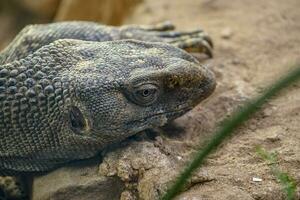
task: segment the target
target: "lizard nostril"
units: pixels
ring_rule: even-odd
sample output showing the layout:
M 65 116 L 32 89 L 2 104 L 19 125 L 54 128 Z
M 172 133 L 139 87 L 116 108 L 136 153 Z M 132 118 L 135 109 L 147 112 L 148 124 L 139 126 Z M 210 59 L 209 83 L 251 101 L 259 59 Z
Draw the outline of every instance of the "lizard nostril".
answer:
M 209 76 L 199 84 L 199 88 L 205 91 L 203 92 L 207 95 L 204 96 L 208 96 L 215 90 L 216 86 L 216 82 L 215 79 L 213 75 Z

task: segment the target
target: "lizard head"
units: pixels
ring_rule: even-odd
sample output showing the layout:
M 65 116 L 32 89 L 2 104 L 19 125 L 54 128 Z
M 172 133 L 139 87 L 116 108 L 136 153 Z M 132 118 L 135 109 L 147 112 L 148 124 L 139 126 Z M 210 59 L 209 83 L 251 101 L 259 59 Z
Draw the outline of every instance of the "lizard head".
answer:
M 205 67 L 200 65 L 196 59 L 184 51 L 173 46 L 161 43 L 151 43 L 129 40 L 119 41 L 97 43 L 86 42 L 82 45 L 76 46 L 75 50 L 80 54 L 81 59 L 69 73 L 75 85 L 76 99 L 73 104 L 69 109 L 69 126 L 73 132 L 91 137 L 104 139 L 110 141 L 118 140 L 150 128 L 162 126 L 167 122 L 184 114 L 210 95 L 215 89 L 215 79 L 213 73 Z

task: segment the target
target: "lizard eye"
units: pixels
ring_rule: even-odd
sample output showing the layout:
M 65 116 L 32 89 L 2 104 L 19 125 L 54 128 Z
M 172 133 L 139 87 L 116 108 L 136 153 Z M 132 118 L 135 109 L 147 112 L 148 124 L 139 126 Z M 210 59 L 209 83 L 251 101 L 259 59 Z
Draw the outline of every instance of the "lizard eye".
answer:
M 145 84 L 136 88 L 133 92 L 133 99 L 138 105 L 147 106 L 152 104 L 157 100 L 158 96 L 158 89 L 156 85 L 150 84 Z
M 69 112 L 69 118 L 71 129 L 76 133 L 80 133 L 84 130 L 85 130 L 87 126 L 86 121 L 82 113 L 78 107 L 72 106 Z

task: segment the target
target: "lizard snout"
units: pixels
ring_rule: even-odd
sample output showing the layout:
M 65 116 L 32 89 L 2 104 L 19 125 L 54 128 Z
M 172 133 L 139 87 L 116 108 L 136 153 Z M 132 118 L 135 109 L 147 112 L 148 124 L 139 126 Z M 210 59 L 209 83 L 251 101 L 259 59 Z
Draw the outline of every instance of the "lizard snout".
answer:
M 216 81 L 215 76 L 213 72 L 206 68 L 205 68 L 202 73 L 203 73 L 202 77 L 203 77 L 199 83 L 198 88 L 200 91 L 201 89 L 201 94 L 203 99 L 206 98 L 212 94 L 216 87 Z
M 206 98 L 212 94 L 216 87 L 216 82 L 214 74 L 212 71 L 205 67 L 194 64 L 191 64 L 184 67 L 176 67 L 171 70 L 177 73 L 171 73 L 167 80 L 167 86 L 169 90 L 177 90 L 178 94 L 177 99 L 183 102 L 188 100 L 193 106 L 196 105 Z

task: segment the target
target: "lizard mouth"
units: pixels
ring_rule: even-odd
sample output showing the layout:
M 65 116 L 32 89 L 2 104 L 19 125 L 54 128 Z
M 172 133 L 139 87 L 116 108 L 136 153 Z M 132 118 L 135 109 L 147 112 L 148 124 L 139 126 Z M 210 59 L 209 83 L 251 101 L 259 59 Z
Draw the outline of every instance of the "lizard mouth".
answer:
M 145 130 L 153 128 L 160 127 L 164 125 L 169 121 L 181 116 L 192 109 L 193 107 L 185 105 L 179 109 L 175 109 L 171 111 L 163 112 L 159 112 L 149 116 L 142 118 L 130 121 L 125 122 L 119 129 L 115 129 L 107 127 L 106 126 L 106 130 L 108 130 L 109 134 L 107 134 L 107 137 L 114 137 L 112 133 L 120 134 L 120 130 L 126 130 L 125 134 L 122 132 L 121 134 L 125 136 L 126 137 L 136 134 Z M 98 133 L 102 136 L 105 134 L 97 129 L 93 128 L 92 130 L 91 128 L 91 132 Z
M 155 127 L 159 127 L 165 125 L 168 121 L 176 118 L 184 114 L 192 109 L 192 107 L 185 107 L 180 109 L 166 112 L 162 112 L 140 119 L 128 122 L 127 124 L 126 122 L 126 126 L 130 128 L 136 132 L 140 132 L 146 129 Z

